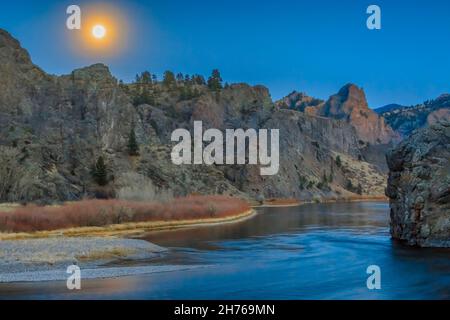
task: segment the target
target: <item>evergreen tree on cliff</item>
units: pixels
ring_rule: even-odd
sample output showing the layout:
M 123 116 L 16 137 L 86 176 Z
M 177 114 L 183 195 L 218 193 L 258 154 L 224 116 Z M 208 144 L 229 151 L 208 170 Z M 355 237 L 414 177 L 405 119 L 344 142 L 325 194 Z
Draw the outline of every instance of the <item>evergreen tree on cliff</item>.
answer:
M 174 73 L 170 71 L 166 71 L 164 74 L 163 81 L 163 85 L 168 88 L 172 88 L 176 83 L 176 81 Z
M 139 154 L 139 145 L 138 145 L 136 137 L 134 127 L 134 123 L 131 130 L 128 141 L 128 154 L 131 156 L 138 156 Z
M 200 75 L 193 75 L 191 81 L 192 79 L 193 84 L 198 85 L 206 85 L 206 83 L 204 77 Z
M 152 76 L 150 72 L 148 71 L 144 71 L 141 75 L 141 82 L 144 84 L 152 84 Z
M 92 171 L 92 174 L 94 179 L 98 185 L 103 186 L 107 185 L 108 181 L 107 180 L 107 169 L 103 156 L 99 156 Z
M 340 156 L 338 155 L 336 158 L 336 162 L 335 160 L 337 167 L 339 167 L 339 169 L 342 165 L 342 161 Z
M 222 79 L 220 73 L 221 72 L 217 69 L 212 70 L 212 74 L 208 80 L 208 86 L 211 91 L 220 91 L 222 88 Z

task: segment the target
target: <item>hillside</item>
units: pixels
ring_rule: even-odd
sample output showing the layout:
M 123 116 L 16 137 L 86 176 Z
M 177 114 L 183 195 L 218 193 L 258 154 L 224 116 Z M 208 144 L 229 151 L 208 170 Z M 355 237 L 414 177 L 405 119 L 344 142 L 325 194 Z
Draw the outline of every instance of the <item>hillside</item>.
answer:
M 386 119 L 386 122 L 404 138 L 410 136 L 415 129 L 426 128 L 441 121 L 450 121 L 450 94 L 444 94 L 433 100 L 424 102 L 425 103 L 410 107 L 400 106 L 383 107 L 376 110 L 380 115 Z
M 86 198 L 108 198 L 133 193 L 143 197 L 157 194 L 184 195 L 195 193 L 206 194 L 224 194 L 250 198 L 294 197 L 301 199 L 312 199 L 316 197 L 342 197 L 357 194 L 381 194 L 386 180 L 379 158 L 369 151 L 367 143 L 361 142 L 361 134 L 366 134 L 365 122 L 354 121 L 355 117 L 329 117 L 275 107 L 267 87 L 242 84 L 227 85 L 223 88 L 211 89 L 200 76 L 178 77 L 172 81 L 156 81 L 145 72 L 133 84 L 125 84 L 113 77 L 106 65 L 96 64 L 62 76 L 49 75 L 33 64 L 27 52 L 5 31 L 0 30 L 0 150 L 0 202 L 39 202 L 48 203 Z M 192 129 L 193 121 L 202 120 L 204 128 L 280 129 L 280 172 L 274 176 L 260 176 L 258 166 L 251 165 L 213 166 L 201 165 L 177 166 L 171 163 L 170 155 L 173 145 L 170 141 L 171 132 L 178 128 Z M 380 142 L 388 142 L 391 132 L 375 117 L 375 126 L 368 132 L 367 141 L 376 146 Z M 129 155 L 129 140 L 134 135 L 139 149 L 136 155 Z M 336 105 L 330 101 L 323 105 L 326 111 Z M 99 181 L 99 162 L 102 158 L 102 177 Z M 349 104 L 339 99 L 339 105 L 345 109 Z M 147 190 L 153 184 L 157 190 Z

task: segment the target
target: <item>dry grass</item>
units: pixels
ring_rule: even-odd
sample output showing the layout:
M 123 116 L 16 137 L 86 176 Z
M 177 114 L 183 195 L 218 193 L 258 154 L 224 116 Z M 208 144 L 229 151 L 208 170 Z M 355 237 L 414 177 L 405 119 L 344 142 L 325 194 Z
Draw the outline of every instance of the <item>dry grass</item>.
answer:
M 296 206 L 301 204 L 301 201 L 297 200 L 299 199 L 283 198 L 273 198 L 264 201 L 264 206 Z
M 369 197 L 372 195 L 375 195 L 381 197 L 384 195 L 384 190 L 387 183 L 387 177 L 376 170 L 375 166 L 366 162 L 355 159 L 345 154 L 334 152 L 334 157 L 335 159 L 338 155 L 341 159 L 342 163 L 342 169 L 346 178 L 352 182 L 353 186 L 357 186 L 361 184 L 363 195 Z
M 0 203 L 0 212 L 10 212 L 16 210 L 19 206 L 20 208 L 20 204 L 12 203 Z
M 167 222 L 176 224 L 180 222 L 232 217 L 250 210 L 249 205 L 245 201 L 235 198 L 220 196 L 192 196 L 184 198 L 178 198 L 166 203 L 152 202 L 133 202 L 117 200 L 90 200 L 67 204 L 57 207 L 43 207 L 33 206 L 19 207 L 12 211 L 0 212 L 0 232 L 7 233 L 28 233 L 85 228 L 101 228 L 114 225 L 118 230 L 120 225 L 124 225 L 124 229 L 129 229 L 133 224 L 146 223 L 163 223 Z
M 0 240 L 19 240 L 43 238 L 58 237 L 96 237 L 127 236 L 140 235 L 146 232 L 154 231 L 169 230 L 186 227 L 205 226 L 219 224 L 230 223 L 244 219 L 249 218 L 255 214 L 254 210 L 250 209 L 239 214 L 226 217 L 193 219 L 189 220 L 163 221 L 145 222 L 128 223 L 104 226 L 102 227 L 80 227 L 49 231 L 41 231 L 29 233 L 0 233 Z

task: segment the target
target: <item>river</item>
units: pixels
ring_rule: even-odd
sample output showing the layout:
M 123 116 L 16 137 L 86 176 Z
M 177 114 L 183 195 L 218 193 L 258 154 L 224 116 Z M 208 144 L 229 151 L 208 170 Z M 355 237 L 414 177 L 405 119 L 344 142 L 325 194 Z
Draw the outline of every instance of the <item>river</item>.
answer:
M 156 260 L 138 262 L 141 266 L 147 264 L 157 265 L 196 265 L 201 267 L 195 269 L 119 278 L 83 281 L 81 291 L 68 291 L 62 282 L 37 283 L 0 285 L 0 298 L 51 299 L 280 299 L 450 299 L 450 249 L 425 249 L 411 248 L 392 240 L 389 234 L 389 209 L 387 204 L 375 202 L 351 203 L 309 204 L 298 207 L 262 208 L 257 216 L 237 223 L 160 232 L 147 235 L 145 239 L 170 249 L 169 253 Z M 381 289 L 369 290 L 366 284 L 368 276 L 367 267 L 372 265 L 379 266 L 381 273 Z M 131 264 L 125 260 L 122 265 Z

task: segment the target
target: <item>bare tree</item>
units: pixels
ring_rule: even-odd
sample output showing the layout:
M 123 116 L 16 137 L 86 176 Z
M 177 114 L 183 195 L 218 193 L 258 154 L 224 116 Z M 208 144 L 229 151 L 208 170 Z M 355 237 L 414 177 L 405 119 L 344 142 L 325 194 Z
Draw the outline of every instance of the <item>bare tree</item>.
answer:
M 8 147 L 0 146 L 0 201 L 5 201 L 10 202 L 21 201 L 28 202 L 39 196 L 38 191 L 36 187 L 39 183 L 39 168 L 34 166 L 23 163 L 20 163 L 20 152 L 16 149 Z

